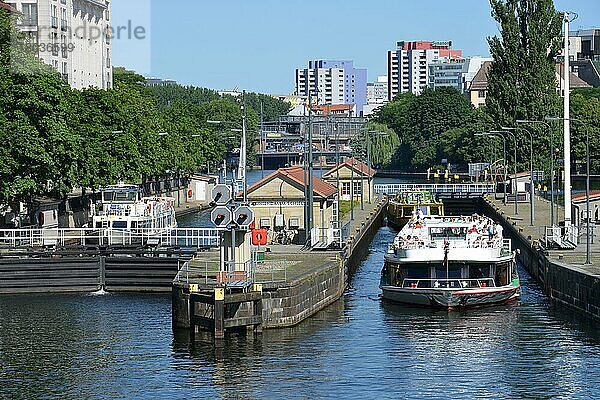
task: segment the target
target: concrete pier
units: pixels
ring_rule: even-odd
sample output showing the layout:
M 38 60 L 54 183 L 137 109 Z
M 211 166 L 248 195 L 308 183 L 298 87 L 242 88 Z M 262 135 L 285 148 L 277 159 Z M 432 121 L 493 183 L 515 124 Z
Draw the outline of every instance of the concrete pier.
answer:
M 366 204 L 362 211 L 358 202 L 355 207 L 353 221 L 348 214 L 345 220 L 349 236 L 342 251 L 311 251 L 300 246 L 269 245 L 269 251 L 264 253 L 264 261 L 258 262 L 253 283 L 259 284 L 262 290 L 261 310 L 262 314 L 261 328 L 279 328 L 295 325 L 339 299 L 347 287 L 349 276 L 367 251 L 369 242 L 381 225 L 384 217 L 387 202 L 385 198 L 370 204 Z M 194 298 L 199 293 L 204 293 L 209 297 L 214 295 L 218 279 L 219 253 L 214 251 L 203 254 L 189 263 L 186 269 L 181 269 L 173 284 L 173 328 L 191 328 L 195 331 L 193 316 L 190 311 L 190 298 Z M 237 307 L 235 313 L 227 315 L 230 319 L 239 321 L 246 317 L 254 325 L 253 313 L 256 308 L 249 305 Z M 213 319 L 218 317 L 217 309 L 211 305 L 197 310 L 192 314 L 198 315 L 203 313 Z M 203 322 L 203 326 L 210 325 L 209 329 L 216 325 Z M 235 294 L 235 290 L 230 290 L 230 294 Z
M 585 265 L 586 255 L 586 233 L 585 224 L 581 229 L 576 248 L 571 250 L 567 249 L 549 249 L 542 246 L 546 227 L 551 225 L 551 206 L 549 201 L 536 196 L 534 205 L 535 219 L 535 226 L 530 226 L 530 203 L 518 203 L 518 215 L 515 214 L 514 203 L 503 204 L 502 199 L 497 199 L 492 195 L 484 198 L 482 202 L 482 211 L 500 221 L 505 229 L 506 234 L 510 235 L 515 241 L 514 246 L 521 250 L 520 259 L 531 275 L 535 277 L 551 300 L 556 303 L 583 313 L 600 320 L 600 245 L 595 237 L 590 237 L 591 265 Z M 563 207 L 558 207 L 555 211 L 556 220 L 565 213 Z

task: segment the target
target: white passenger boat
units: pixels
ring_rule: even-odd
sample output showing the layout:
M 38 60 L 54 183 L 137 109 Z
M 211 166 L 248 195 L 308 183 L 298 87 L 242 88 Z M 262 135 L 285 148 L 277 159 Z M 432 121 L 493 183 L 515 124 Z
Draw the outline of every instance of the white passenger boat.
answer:
M 165 233 L 177 227 L 175 212 L 175 199 L 170 197 L 142 197 L 142 189 L 136 186 L 116 185 L 100 189 L 100 195 L 93 220 L 93 225 L 95 229 L 103 230 L 105 234 L 114 238 L 122 238 L 134 236 L 147 237 Z
M 511 240 L 502 237 L 502 228 L 487 217 L 475 215 L 471 216 L 455 217 L 427 217 L 419 220 L 413 219 L 406 224 L 396 237 L 385 256 L 385 263 L 382 273 L 380 286 L 383 298 L 391 301 L 425 306 L 449 308 L 475 306 L 504 302 L 518 298 L 520 294 L 520 283 L 516 268 L 516 255 L 511 248 Z

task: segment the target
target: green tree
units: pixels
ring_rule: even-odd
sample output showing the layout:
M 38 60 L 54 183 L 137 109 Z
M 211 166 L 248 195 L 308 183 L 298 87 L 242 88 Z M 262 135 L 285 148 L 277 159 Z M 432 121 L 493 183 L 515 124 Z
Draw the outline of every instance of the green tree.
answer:
M 365 126 L 362 132 L 353 143 L 352 147 L 358 157 L 366 161 L 368 157 L 372 165 L 376 168 L 386 167 L 390 165 L 400 143 L 398 135 L 391 129 L 387 125 L 375 122 L 368 122 Z
M 68 122 L 72 116 L 71 103 L 71 90 L 58 73 L 40 62 L 32 51 L 33 47 L 26 40 L 15 28 L 13 20 L 2 10 L 0 17 L 0 138 L 3 142 L 4 149 L 1 153 L 3 166 L 0 170 L 0 191 L 4 201 L 17 199 L 26 200 L 37 194 L 52 190 L 61 197 L 71 189 L 70 183 L 76 177 L 76 171 L 71 161 L 77 152 L 78 138 L 70 132 Z
M 590 169 L 591 173 L 598 173 L 600 170 L 600 88 L 593 88 L 574 91 L 571 104 L 571 118 L 582 121 L 583 123 L 575 121 L 571 123 L 572 133 L 572 148 L 574 160 L 578 160 L 582 163 L 585 163 L 586 157 L 586 135 L 589 135 L 590 143 Z
M 561 35 L 561 17 L 556 11 L 552 0 L 490 0 L 492 15 L 499 25 L 500 35 L 488 38 L 491 54 L 494 59 L 488 77 L 489 92 L 486 104 L 488 111 L 498 127 L 505 126 L 514 126 L 517 119 L 542 120 L 547 116 L 560 115 L 561 101 L 556 89 L 555 58 L 560 47 Z M 526 128 L 534 133 L 536 139 L 534 144 L 535 148 L 548 148 L 548 134 L 541 125 L 533 125 Z M 520 133 L 519 158 L 524 168 L 528 168 L 529 151 L 528 136 Z M 535 153 L 534 165 L 548 164 L 549 150 Z

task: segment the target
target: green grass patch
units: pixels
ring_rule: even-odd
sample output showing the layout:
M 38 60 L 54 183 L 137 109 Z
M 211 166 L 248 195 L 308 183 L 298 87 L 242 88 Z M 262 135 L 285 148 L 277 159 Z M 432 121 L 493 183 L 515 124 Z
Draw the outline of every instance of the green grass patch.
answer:
M 342 200 L 340 201 L 339 202 L 339 218 L 341 222 L 350 211 L 352 202 L 349 200 Z M 355 203 L 354 201 L 355 205 L 356 207 L 356 201 Z

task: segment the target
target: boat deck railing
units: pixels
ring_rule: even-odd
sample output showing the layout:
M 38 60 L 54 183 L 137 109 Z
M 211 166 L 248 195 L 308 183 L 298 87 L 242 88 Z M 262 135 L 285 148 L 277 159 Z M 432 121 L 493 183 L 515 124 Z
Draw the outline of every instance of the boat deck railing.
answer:
M 510 239 L 500 239 L 496 238 L 491 242 L 488 240 L 475 240 L 471 241 L 465 240 L 452 240 L 448 241 L 450 250 L 455 249 L 500 249 L 503 254 L 506 252 L 510 253 Z M 443 249 L 444 247 L 443 241 L 437 241 L 421 240 L 417 240 L 404 243 L 397 243 L 391 246 L 392 251 L 396 245 L 398 249 L 403 250 L 432 249 Z
M 211 228 L 177 228 L 160 231 L 150 228 L 137 228 L 134 232 L 127 230 L 104 228 L 25 228 L 21 229 L 0 229 L 0 247 L 9 248 L 38 247 L 95 246 L 122 245 L 163 246 L 174 246 L 194 248 L 211 248 L 219 246 L 219 231 Z
M 449 288 L 453 289 L 478 288 L 495 287 L 495 282 L 493 278 L 460 279 L 453 278 L 455 279 L 404 279 L 402 286 L 404 288 Z

